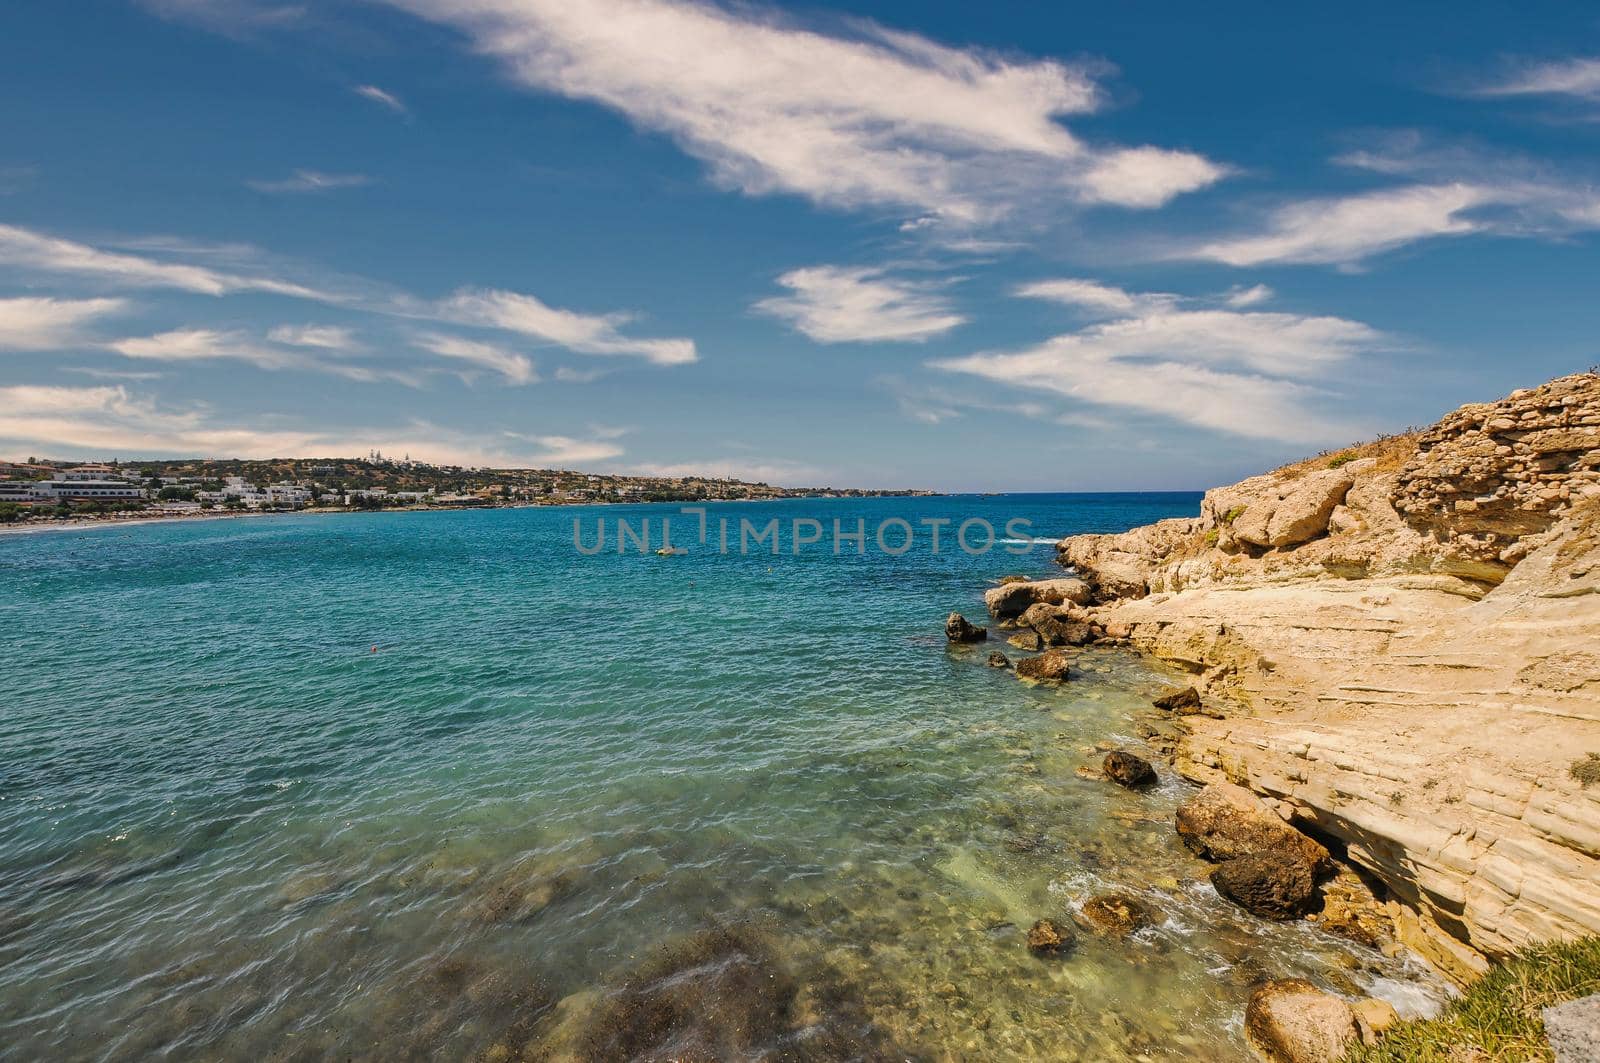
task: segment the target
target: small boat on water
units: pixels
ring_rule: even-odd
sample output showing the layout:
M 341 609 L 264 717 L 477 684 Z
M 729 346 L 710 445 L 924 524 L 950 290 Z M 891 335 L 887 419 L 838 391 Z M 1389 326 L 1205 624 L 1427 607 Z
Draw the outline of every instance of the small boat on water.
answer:
M 657 556 L 673 556 L 684 555 L 688 553 L 686 549 L 678 547 L 665 546 L 654 551 Z

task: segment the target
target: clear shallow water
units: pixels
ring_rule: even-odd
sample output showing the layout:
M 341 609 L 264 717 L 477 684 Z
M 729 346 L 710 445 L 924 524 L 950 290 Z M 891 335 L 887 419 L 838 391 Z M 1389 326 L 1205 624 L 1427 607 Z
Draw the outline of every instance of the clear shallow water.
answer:
M 1028 685 L 984 663 L 996 643 L 952 651 L 941 636 L 946 611 L 980 615 L 986 582 L 1007 572 L 1053 573 L 1053 551 L 964 553 L 834 556 L 825 543 L 796 556 L 577 556 L 571 522 L 675 513 L 671 506 L 223 520 L 0 537 L 0 617 L 15 678 L 0 723 L 0 1058 L 481 1058 L 620 1057 L 1242 1059 L 1238 1020 L 1249 985 L 1263 977 L 1305 974 L 1339 989 L 1415 987 L 1418 972 L 1298 926 L 1266 926 L 1220 902 L 1169 826 L 1180 783 L 1141 796 L 1073 775 L 1106 739 L 1137 747 L 1131 718 L 1167 680 L 1121 650 L 1085 650 L 1080 678 L 1058 690 Z M 1108 495 L 866 500 L 712 506 L 712 517 L 908 518 L 1028 517 L 1039 535 L 1120 529 L 1197 509 L 1198 495 Z M 1084 935 L 1066 960 L 1032 958 L 1022 935 L 1035 918 L 1067 920 L 1086 897 L 1105 890 L 1133 891 L 1160 911 L 1162 923 L 1119 943 Z

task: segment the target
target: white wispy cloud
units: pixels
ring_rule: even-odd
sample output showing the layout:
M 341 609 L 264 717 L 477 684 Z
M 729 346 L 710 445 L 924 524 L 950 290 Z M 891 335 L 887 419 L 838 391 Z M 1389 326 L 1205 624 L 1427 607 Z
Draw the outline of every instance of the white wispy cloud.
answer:
M 1339 318 L 1219 309 L 1170 296 L 1127 293 L 1126 313 L 1020 351 L 983 353 L 931 362 L 934 368 L 973 375 L 1015 387 L 1062 395 L 1099 405 L 1140 410 L 1201 427 L 1244 436 L 1310 442 L 1341 440 L 1350 437 L 1354 426 L 1320 415 L 1313 405 L 1319 394 L 1313 383 L 1331 367 L 1360 354 L 1394 346 L 1386 336 L 1364 324 Z
M 527 356 L 496 345 L 438 333 L 421 333 L 414 337 L 415 344 L 421 348 L 441 357 L 464 361 L 497 372 L 510 384 L 521 385 L 535 383 L 539 380 L 534 364 Z
M 128 308 L 125 300 L 112 298 L 80 299 L 63 299 L 43 297 L 0 298 L 0 350 L 31 351 L 54 350 L 86 342 L 84 326 Z
M 507 437 L 535 445 L 540 449 L 526 456 L 526 464 L 540 467 L 561 468 L 575 468 L 613 460 L 624 455 L 626 450 L 617 440 L 620 432 L 597 432 L 593 438 L 581 438 L 563 435 L 532 435 L 507 432 Z
M 1354 196 L 1318 199 L 1290 204 L 1273 211 L 1263 232 L 1205 242 L 1183 256 L 1220 262 L 1231 266 L 1255 266 L 1271 263 L 1314 264 L 1347 264 L 1424 239 L 1481 232 L 1483 225 L 1467 213 L 1491 201 L 1486 190 L 1469 184 L 1455 183 L 1444 185 L 1421 185 L 1379 190 Z
M 551 343 L 579 353 L 598 355 L 623 355 L 640 357 L 659 365 L 678 365 L 695 362 L 698 356 L 692 339 L 631 338 L 618 331 L 631 317 L 620 313 L 593 315 L 552 307 L 532 295 L 496 290 L 462 291 L 427 311 L 441 320 L 460 324 L 498 328 Z
M 1094 112 L 1103 102 L 1093 68 L 947 47 L 917 35 L 856 21 L 848 35 L 831 35 L 800 26 L 776 9 L 734 8 L 693 0 L 388 0 L 417 16 L 457 28 L 521 85 L 615 108 L 645 129 L 664 133 L 708 165 L 718 183 L 750 194 L 793 193 L 830 207 L 908 209 L 962 225 L 993 220 L 1024 204 L 1081 202 L 1150 208 L 1221 179 L 1227 168 L 1190 152 L 1152 147 L 1100 147 L 1082 143 L 1058 119 Z
M 1600 102 L 1600 57 L 1576 57 L 1567 59 L 1538 63 L 1523 63 L 1506 76 L 1477 86 L 1475 91 L 1478 95 L 1496 97 L 1521 96 L 1564 96 Z
M 249 187 L 264 194 L 297 194 L 320 193 L 348 188 L 361 187 L 372 183 L 372 178 L 368 175 L 352 173 L 340 174 L 304 169 L 296 169 L 286 178 L 270 180 L 252 180 L 247 182 Z
M 1162 293 L 1130 293 L 1120 288 L 1085 279 L 1069 278 L 1031 282 L 1017 287 L 1013 293 L 1019 297 L 1040 299 L 1074 307 L 1097 316 L 1123 317 L 1141 310 L 1154 310 L 1174 306 L 1178 297 Z
M 1264 284 L 1259 284 L 1246 288 L 1236 288 L 1226 294 L 1225 301 L 1228 306 L 1235 308 L 1245 308 L 1258 305 L 1271 300 L 1275 294 L 1272 288 Z
M 105 249 L 15 226 L 0 224 L 0 270 L 79 276 L 123 287 L 172 289 L 215 296 L 244 292 L 263 292 L 323 302 L 339 301 L 334 295 L 279 277 L 249 275 L 197 264 Z
M 408 107 L 398 96 L 375 85 L 369 84 L 364 84 L 353 87 L 352 91 L 357 95 L 377 103 L 395 113 L 404 115 L 409 113 Z
M 115 341 L 107 345 L 109 349 L 130 358 L 171 362 L 230 360 L 243 362 L 263 369 L 276 370 L 311 367 L 314 363 L 300 353 L 287 351 L 254 342 L 244 332 L 199 328 L 182 328 L 144 337 L 131 337 Z
M 0 225 L 0 275 L 9 272 L 31 282 L 39 274 L 73 276 L 118 287 L 167 289 L 216 296 L 248 292 L 265 292 L 334 306 L 380 318 L 392 318 L 493 329 L 535 339 L 579 354 L 633 356 L 658 365 L 683 365 L 698 360 L 693 339 L 634 337 L 621 331 L 634 317 L 626 313 L 587 314 L 551 306 L 531 294 L 499 290 L 464 290 L 438 301 L 391 291 L 369 281 L 340 277 L 336 291 L 301 283 L 282 276 L 241 272 L 239 264 L 261 256 L 252 248 L 199 246 L 168 239 L 143 239 L 132 243 L 165 251 L 165 256 L 131 253 L 60 238 L 14 226 Z M 351 330 L 342 326 L 284 326 L 271 330 L 270 341 L 295 347 L 350 351 L 357 349 Z M 224 259 L 232 268 L 218 268 L 214 261 Z M 572 369 L 572 380 L 584 374 Z M 357 370 L 340 369 L 349 376 Z
M 874 379 L 873 386 L 891 395 L 902 415 L 921 424 L 936 425 L 961 418 L 971 411 L 998 413 L 1011 417 L 1021 416 L 1033 419 L 1042 419 L 1050 416 L 1051 408 L 1044 403 L 1032 400 L 1014 399 L 1009 401 L 988 399 L 968 392 L 911 382 L 898 375 L 885 375 Z
M 415 388 L 422 385 L 422 375 L 386 365 L 357 364 L 343 360 L 325 348 L 314 351 L 305 348 L 291 349 L 259 341 L 245 331 L 190 327 L 171 330 L 146 337 L 129 337 L 106 344 L 107 349 L 132 359 L 177 363 L 233 361 L 272 371 L 303 371 L 327 373 L 360 383 L 392 382 Z
M 1325 264 L 1351 268 L 1372 257 L 1419 242 L 1447 237 L 1486 236 L 1561 239 L 1577 232 L 1600 229 L 1600 186 L 1588 175 L 1563 172 L 1537 160 L 1470 147 L 1438 143 L 1414 131 L 1379 136 L 1371 146 L 1339 155 L 1333 162 L 1347 168 L 1410 182 L 1344 196 L 1318 197 L 1279 205 L 1268 212 L 1264 224 L 1252 232 L 1209 240 L 1177 252 L 1173 257 L 1209 260 L 1236 266 L 1271 264 Z
M 267 335 L 272 342 L 294 346 L 339 351 L 352 351 L 359 348 L 352 329 L 342 326 L 310 325 L 283 325 L 272 328 Z
M 882 268 L 818 266 L 793 270 L 780 276 L 777 283 L 791 290 L 792 295 L 772 297 L 756 302 L 754 310 L 783 320 L 808 337 L 821 343 L 904 341 L 922 341 L 948 332 L 968 320 L 953 311 L 949 301 L 933 283 L 890 277 Z

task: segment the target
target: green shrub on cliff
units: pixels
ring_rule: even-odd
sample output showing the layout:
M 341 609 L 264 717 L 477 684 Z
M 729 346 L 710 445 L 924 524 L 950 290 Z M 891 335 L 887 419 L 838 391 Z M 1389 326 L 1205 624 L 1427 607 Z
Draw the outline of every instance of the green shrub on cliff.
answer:
M 1571 942 L 1542 944 L 1528 948 L 1481 978 L 1433 1020 L 1404 1022 L 1393 1027 L 1376 1047 L 1353 1049 L 1345 1058 L 1348 1063 L 1515 1063 L 1554 1059 L 1544 1033 L 1541 1009 L 1600 991 L 1600 936 Z

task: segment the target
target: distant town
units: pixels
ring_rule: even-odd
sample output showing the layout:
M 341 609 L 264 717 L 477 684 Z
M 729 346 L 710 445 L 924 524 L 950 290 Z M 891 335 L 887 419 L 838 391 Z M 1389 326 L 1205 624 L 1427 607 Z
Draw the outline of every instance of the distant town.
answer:
M 433 465 L 404 458 L 392 459 L 375 452 L 364 458 L 244 460 L 234 459 L 137 460 L 83 464 L 29 457 L 24 463 L 0 462 L 0 523 L 175 516 L 297 510 L 488 507 L 614 503 L 761 500 L 796 498 L 929 495 L 935 492 L 784 487 L 712 477 L 650 477 L 540 469 L 496 469 Z

